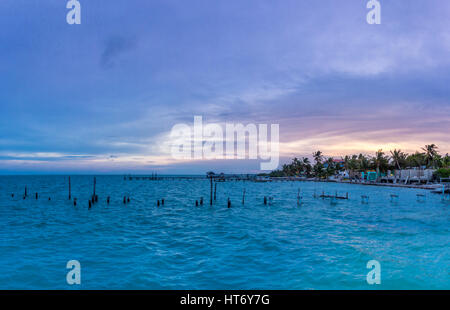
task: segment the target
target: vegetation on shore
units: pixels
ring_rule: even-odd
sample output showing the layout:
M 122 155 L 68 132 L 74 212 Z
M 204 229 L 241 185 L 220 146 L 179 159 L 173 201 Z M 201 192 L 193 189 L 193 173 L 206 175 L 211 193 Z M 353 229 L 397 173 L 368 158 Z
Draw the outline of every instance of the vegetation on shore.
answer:
M 450 157 L 448 153 L 445 155 L 439 155 L 438 148 L 435 144 L 431 144 L 424 147 L 412 154 L 408 154 L 396 149 L 387 154 L 380 149 L 372 156 L 362 154 L 356 155 L 347 155 L 341 158 L 341 160 L 337 160 L 332 157 L 326 158 L 320 150 L 312 154 L 313 158 L 313 163 L 307 158 L 294 158 L 291 163 L 283 165 L 281 170 L 275 170 L 266 175 L 273 177 L 304 176 L 311 177 L 326 178 L 335 175 L 341 171 L 347 171 L 351 173 L 357 173 L 372 170 L 379 172 L 384 172 L 403 169 L 421 167 L 439 169 L 435 174 L 439 177 L 449 177 L 450 171 Z

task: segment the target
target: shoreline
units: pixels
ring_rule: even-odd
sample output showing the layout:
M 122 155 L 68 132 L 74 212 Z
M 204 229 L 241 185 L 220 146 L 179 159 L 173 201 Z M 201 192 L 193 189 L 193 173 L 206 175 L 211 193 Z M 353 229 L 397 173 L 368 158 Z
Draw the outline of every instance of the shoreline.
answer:
M 359 185 L 372 186 L 388 187 L 401 188 L 411 188 L 415 189 L 436 190 L 442 188 L 443 184 L 435 183 L 437 184 L 422 184 L 418 185 L 412 184 L 395 184 L 391 183 L 369 182 L 355 182 L 349 181 L 329 180 L 307 179 L 302 178 L 288 177 L 272 177 L 269 181 L 289 181 L 312 182 L 334 183 L 345 184 Z

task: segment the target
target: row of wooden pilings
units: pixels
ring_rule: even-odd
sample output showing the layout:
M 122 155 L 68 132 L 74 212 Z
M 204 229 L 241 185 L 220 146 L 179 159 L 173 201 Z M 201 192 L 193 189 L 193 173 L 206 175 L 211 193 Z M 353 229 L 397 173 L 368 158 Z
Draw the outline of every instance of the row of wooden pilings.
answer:
M 217 182 L 213 182 L 213 177 L 210 177 L 210 203 L 211 207 L 217 198 Z M 339 196 L 337 192 L 333 195 L 326 195 L 324 191 L 318 196 L 314 190 L 314 198 L 330 198 L 333 200 L 342 199 L 349 200 L 348 191 L 345 196 Z M 93 192 L 91 197 L 88 202 L 89 209 L 99 201 L 99 197 L 96 193 L 96 177 L 93 178 Z M 72 200 L 71 185 L 71 179 L 69 175 L 68 180 L 68 196 L 69 200 Z M 264 205 L 271 204 L 273 200 L 273 197 L 264 196 L 263 201 Z M 301 190 L 298 188 L 297 197 L 297 205 L 301 205 L 303 197 L 301 195 Z M 368 204 L 369 200 L 369 196 L 365 195 L 361 195 L 361 203 Z M 200 199 L 195 201 L 195 206 L 204 206 L 204 200 L 202 196 Z M 399 196 L 395 194 L 390 194 L 391 202 L 398 202 Z M 417 200 L 421 202 L 425 201 L 426 196 L 422 194 L 417 194 Z M 164 198 L 155 201 L 157 206 L 164 206 L 165 202 Z M 123 204 L 128 204 L 131 200 L 129 196 L 123 196 Z M 246 204 L 245 203 L 246 190 L 244 187 L 242 197 L 242 205 Z M 28 196 L 28 188 L 25 186 L 23 197 L 25 200 Z M 227 207 L 231 208 L 232 204 L 229 196 L 227 199 Z M 110 195 L 106 198 L 106 202 L 109 206 L 111 199 Z M 73 198 L 73 205 L 77 206 L 77 198 Z M 40 197 L 36 191 L 35 196 L 36 201 Z M 10 195 L 14 198 L 14 193 Z M 51 199 L 49 196 L 48 198 L 49 202 Z
M 217 182 L 213 182 L 213 178 L 210 178 L 210 205 L 213 205 L 213 201 L 216 201 L 217 197 Z M 90 199 L 88 201 L 88 205 L 89 209 L 99 201 L 99 197 L 96 193 L 96 177 L 94 177 L 93 182 L 93 192 Z M 69 175 L 68 180 L 68 199 L 72 201 L 71 184 L 71 178 Z M 263 201 L 264 205 L 271 204 L 273 201 L 273 197 L 264 196 Z M 202 196 L 200 199 L 195 201 L 195 206 L 201 206 L 205 203 Z M 123 204 L 128 204 L 131 200 L 129 196 L 123 196 Z M 297 204 L 300 205 L 302 197 L 300 195 L 300 188 L 297 194 Z M 242 205 L 246 205 L 245 204 L 246 189 L 243 189 L 242 201 Z M 157 206 L 164 206 L 165 202 L 164 198 L 156 202 Z M 232 205 L 231 200 L 228 196 L 227 201 L 227 207 L 231 208 Z M 108 196 L 107 195 L 106 202 L 109 206 L 112 197 Z M 28 194 L 27 186 L 25 186 L 24 195 L 25 200 Z M 77 199 L 75 196 L 73 199 L 73 205 L 77 207 Z M 38 199 L 38 193 L 35 194 L 36 199 Z M 50 196 L 47 200 L 51 200 Z M 11 195 L 14 197 L 14 194 Z
M 210 205 L 212 206 L 214 201 L 216 201 L 217 197 L 217 182 L 213 182 L 213 177 L 209 177 L 210 179 Z M 96 177 L 94 177 L 93 182 L 93 192 L 91 197 L 88 202 L 89 209 L 99 201 L 99 197 L 96 193 Z M 68 199 L 72 201 L 71 184 L 71 178 L 69 175 L 68 180 Z M 264 205 L 271 204 L 274 198 L 271 196 L 264 196 L 263 201 Z M 200 199 L 195 201 L 195 206 L 201 206 L 205 203 L 202 196 Z M 297 194 L 297 204 L 300 205 L 303 197 L 300 194 L 300 188 Z M 123 204 L 128 204 L 131 200 L 129 196 L 123 196 Z M 165 201 L 164 198 L 156 202 L 157 206 L 164 206 Z M 245 205 L 245 200 L 246 190 L 244 187 L 242 198 L 242 205 Z M 231 208 L 232 205 L 231 200 L 228 196 L 227 201 L 227 207 Z M 320 197 L 324 198 L 328 198 L 332 197 L 323 193 Z M 333 197 L 343 199 L 348 199 L 348 192 L 346 197 L 338 197 L 336 192 L 336 196 Z M 73 200 L 73 205 L 76 206 L 77 204 L 77 200 L 76 196 Z M 109 195 L 106 200 L 107 204 L 109 205 L 111 199 Z M 27 197 L 27 188 L 25 186 L 24 199 Z M 38 199 L 38 193 L 36 193 L 36 199 Z M 314 192 L 314 196 L 316 199 L 316 195 Z M 51 200 L 50 197 L 47 199 Z M 156 174 L 154 176 L 156 179 Z M 14 194 L 11 196 L 14 197 Z
M 25 200 L 28 196 L 28 189 L 26 185 L 24 189 L 23 199 Z M 38 198 L 40 197 L 38 192 L 36 192 L 35 195 L 34 194 L 36 200 L 40 199 Z M 13 192 L 11 195 L 12 199 L 13 197 L 14 199 L 15 195 Z M 51 199 L 51 197 L 48 197 L 49 202 Z

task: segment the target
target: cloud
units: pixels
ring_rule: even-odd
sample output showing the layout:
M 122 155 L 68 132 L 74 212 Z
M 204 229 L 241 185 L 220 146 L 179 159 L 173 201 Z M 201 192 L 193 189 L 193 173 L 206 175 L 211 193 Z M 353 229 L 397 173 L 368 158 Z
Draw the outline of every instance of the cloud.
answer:
M 307 154 L 317 148 L 334 154 L 397 146 L 406 150 L 418 148 L 425 143 L 438 143 L 441 153 L 450 151 L 445 133 L 450 132 L 450 66 L 449 3 L 439 0 L 399 2 L 390 0 L 382 4 L 382 25 L 376 26 L 366 25 L 366 3 L 360 0 L 334 1 L 289 0 L 276 2 L 230 0 L 225 2 L 192 0 L 188 6 L 178 2 L 161 0 L 120 2 L 105 6 L 95 1 L 87 5 L 86 17 L 79 27 L 59 27 L 61 6 L 53 3 L 31 3 L 32 9 L 23 10 L 23 1 L 5 0 L 0 5 L 14 14 L 6 14 L 0 21 L 0 84 L 8 91 L 0 92 L 0 161 L 11 170 L 85 169 L 83 171 L 129 169 L 152 169 L 160 165 L 167 169 L 184 171 L 191 163 L 174 163 L 167 154 L 166 136 L 175 123 L 192 122 L 194 115 L 202 115 L 206 122 L 280 123 L 281 153 L 287 156 Z M 236 162 L 228 162 L 231 170 Z
M 108 39 L 105 44 L 104 49 L 101 55 L 100 65 L 104 68 L 110 68 L 114 67 L 116 63 L 118 58 L 123 54 L 132 49 L 136 47 L 136 39 L 127 38 L 119 36 L 113 36 Z

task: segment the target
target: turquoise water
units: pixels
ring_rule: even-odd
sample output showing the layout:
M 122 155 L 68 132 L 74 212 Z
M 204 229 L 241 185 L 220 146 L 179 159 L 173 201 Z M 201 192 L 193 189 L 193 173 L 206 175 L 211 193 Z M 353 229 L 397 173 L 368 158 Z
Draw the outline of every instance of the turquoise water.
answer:
M 234 182 L 218 183 L 217 200 L 213 207 L 209 207 L 209 180 L 150 181 L 124 181 L 122 176 L 97 176 L 97 192 L 100 202 L 88 210 L 88 200 L 92 192 L 93 177 L 72 176 L 72 196 L 79 198 L 77 207 L 67 199 L 67 176 L 2 176 L 0 180 L 0 289 L 450 289 L 449 226 L 449 203 L 441 200 L 441 196 L 422 190 L 325 183 L 297 182 L 278 182 L 268 183 Z M 77 259 L 81 264 L 81 286 L 69 286 L 66 282 L 66 262 Z M 367 262 L 374 259 L 381 263 L 381 285 L 367 285 Z M 313 198 L 313 192 L 345 195 L 348 191 L 350 200 L 334 201 Z M 303 205 L 297 206 L 297 189 L 301 188 Z M 272 204 L 264 206 L 263 196 L 274 196 Z M 156 207 L 156 199 L 165 198 L 165 206 Z M 205 202 L 203 206 L 195 207 L 195 203 L 203 195 Z M 368 205 L 361 202 L 361 194 L 370 196 Z M 130 195 L 131 203 L 123 205 L 123 195 Z M 25 200 L 21 199 L 26 185 L 30 196 Z M 247 190 L 245 205 L 241 204 L 243 188 Z M 398 202 L 391 202 L 390 194 L 399 194 Z M 425 194 L 425 201 L 417 201 L 417 194 Z M 227 208 L 227 197 L 232 201 L 232 208 Z M 106 204 L 106 196 L 112 196 L 110 205 Z M 40 196 L 37 201 L 34 196 L 38 191 Z

